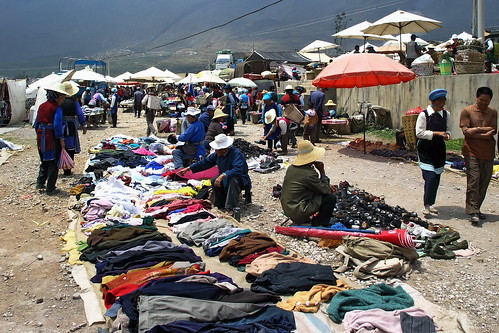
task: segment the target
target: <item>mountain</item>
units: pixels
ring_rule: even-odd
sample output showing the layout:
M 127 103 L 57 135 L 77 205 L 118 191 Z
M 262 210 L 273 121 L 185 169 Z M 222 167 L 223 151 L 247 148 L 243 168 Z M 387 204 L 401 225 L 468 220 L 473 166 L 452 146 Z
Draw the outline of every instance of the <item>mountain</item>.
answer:
M 279 1 L 263 0 L 244 1 L 224 0 L 195 0 L 175 1 L 153 0 L 90 0 L 82 1 L 60 0 L 24 0 L 20 1 L 0 0 L 3 15 L 0 21 L 0 44 L 3 50 L 0 65 L 0 76 L 42 75 L 58 70 L 59 62 L 65 57 L 104 59 L 108 62 L 111 76 L 128 70 L 134 72 L 153 65 L 175 71 L 205 69 L 214 59 L 216 50 L 229 49 L 240 52 L 246 52 L 256 49 L 271 51 L 288 50 L 297 50 L 316 39 L 333 41 L 331 34 L 336 32 L 336 25 L 342 28 L 350 26 L 365 20 L 374 21 L 396 10 L 401 9 L 442 21 L 444 27 L 420 36 L 427 40 L 448 40 L 452 33 L 471 32 L 472 0 L 427 0 L 407 1 L 352 0 L 348 1 L 328 0 L 283 0 Z M 499 0 L 485 0 L 485 26 L 498 25 Z M 342 47 L 347 51 L 360 40 L 343 40 Z M 223 26 L 181 41 L 176 40 L 219 25 Z M 251 15 L 243 15 L 274 2 L 278 3 Z M 239 16 L 244 17 L 227 25 L 223 24 Z

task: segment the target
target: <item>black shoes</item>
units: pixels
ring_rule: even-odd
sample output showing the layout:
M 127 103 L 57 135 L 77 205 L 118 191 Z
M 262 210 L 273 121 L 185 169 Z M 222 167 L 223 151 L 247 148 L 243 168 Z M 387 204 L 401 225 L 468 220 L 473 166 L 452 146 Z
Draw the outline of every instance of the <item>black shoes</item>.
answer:
M 50 196 L 56 195 L 61 192 L 60 191 L 59 189 L 54 189 L 52 190 L 47 190 L 46 194 Z
M 478 224 L 478 223 L 480 219 L 480 215 L 477 213 L 475 213 L 470 215 L 470 219 L 469 219 L 472 225 L 474 225 Z

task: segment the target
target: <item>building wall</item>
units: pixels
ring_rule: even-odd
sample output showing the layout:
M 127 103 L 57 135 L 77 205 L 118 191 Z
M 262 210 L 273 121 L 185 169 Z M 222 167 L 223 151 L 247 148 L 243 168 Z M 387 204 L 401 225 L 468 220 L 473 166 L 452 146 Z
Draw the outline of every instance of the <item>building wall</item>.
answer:
M 345 111 L 350 115 L 359 110 L 359 101 L 367 101 L 374 105 L 380 105 L 391 110 L 393 128 L 401 128 L 402 124 L 401 120 L 406 111 L 421 106 L 424 110 L 429 104 L 428 95 L 431 90 L 439 88 L 443 88 L 448 91 L 446 108 L 451 114 L 451 129 L 453 138 L 460 138 L 463 136 L 459 126 L 459 114 L 464 107 L 475 102 L 476 89 L 482 86 L 487 86 L 491 88 L 495 95 L 490 105 L 492 108 L 499 109 L 499 75 L 495 74 L 462 74 L 464 75 L 441 76 L 422 76 L 408 82 L 395 85 L 364 88 L 342 89 L 336 89 L 337 103 L 337 107 L 338 111 Z

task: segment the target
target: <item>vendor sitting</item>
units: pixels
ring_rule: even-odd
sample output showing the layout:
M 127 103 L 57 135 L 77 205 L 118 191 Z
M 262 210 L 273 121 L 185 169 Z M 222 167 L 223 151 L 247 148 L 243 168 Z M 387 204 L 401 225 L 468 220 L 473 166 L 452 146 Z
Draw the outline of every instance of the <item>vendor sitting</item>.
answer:
M 205 137 L 205 132 L 204 125 L 196 118 L 200 113 L 199 109 L 190 106 L 185 113 L 185 117 L 189 124 L 187 128 L 177 139 L 179 143 L 172 153 L 174 162 L 175 169 L 183 168 L 185 160 L 194 159 L 206 156 L 206 150 L 202 143 Z
M 307 140 L 299 142 L 297 156 L 286 172 L 282 186 L 281 203 L 284 213 L 291 218 L 294 224 L 301 224 L 310 223 L 315 227 L 320 226 L 329 227 L 329 222 L 336 204 L 336 197 L 332 192 L 332 186 L 329 182 L 329 178 L 325 174 L 324 163 L 318 160 L 325 155 L 325 149 L 321 147 L 317 147 Z
M 249 190 L 251 187 L 251 180 L 248 174 L 248 167 L 244 154 L 240 151 L 232 146 L 234 139 L 224 134 L 218 134 L 215 138 L 209 145 L 216 151 L 203 160 L 197 162 L 186 168 L 179 170 L 178 175 L 182 176 L 189 170 L 194 173 L 209 169 L 217 165 L 220 174 L 212 180 L 212 185 L 214 196 L 214 205 L 221 209 L 226 209 L 231 213 L 235 207 L 239 207 L 239 196 L 242 190 L 246 189 L 246 203 L 252 202 L 249 196 Z
M 333 100 L 328 100 L 324 105 L 327 109 L 327 111 L 323 114 L 326 116 L 328 116 L 333 119 L 336 118 L 338 118 L 338 115 L 335 109 L 336 103 L 333 102 Z

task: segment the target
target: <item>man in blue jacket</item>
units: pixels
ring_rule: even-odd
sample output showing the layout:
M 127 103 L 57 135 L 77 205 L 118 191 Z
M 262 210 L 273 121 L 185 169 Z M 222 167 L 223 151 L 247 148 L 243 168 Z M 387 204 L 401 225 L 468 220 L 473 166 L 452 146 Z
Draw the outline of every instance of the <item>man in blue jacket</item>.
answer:
M 205 136 L 205 130 L 204 125 L 196 118 L 200 114 L 200 110 L 190 106 L 185 113 L 186 118 L 189 123 L 189 125 L 183 133 L 176 138 L 180 142 L 172 152 L 175 170 L 183 167 L 183 161 L 189 159 L 195 159 L 200 157 L 206 156 L 206 150 L 203 144 Z M 191 149 L 194 151 L 189 151 Z
M 211 147 L 215 149 L 215 153 L 210 154 L 206 159 L 197 162 L 186 168 L 182 169 L 177 173 L 181 176 L 190 170 L 194 173 L 209 169 L 216 165 L 219 170 L 219 175 L 212 180 L 212 185 L 214 196 L 215 206 L 221 209 L 226 209 L 231 213 L 234 208 L 239 206 L 238 200 L 240 192 L 244 189 L 248 191 L 251 187 L 251 180 L 248 174 L 248 167 L 244 154 L 240 151 L 232 146 L 234 139 L 224 134 L 218 134 L 210 144 Z M 247 194 L 245 202 L 251 202 Z

